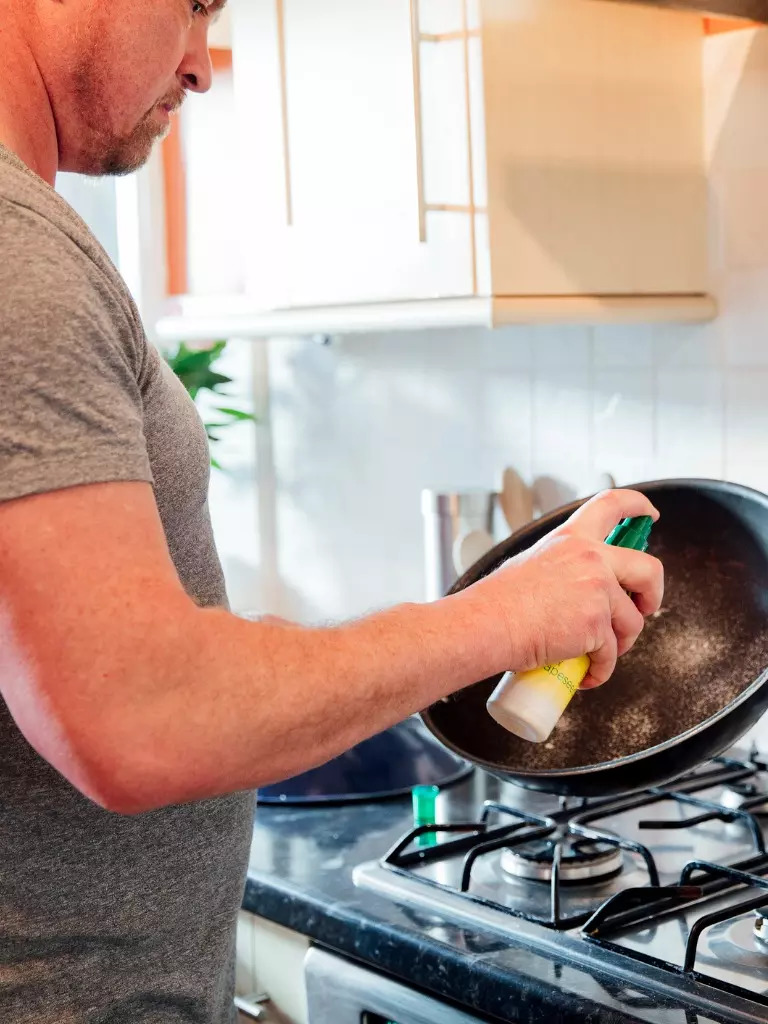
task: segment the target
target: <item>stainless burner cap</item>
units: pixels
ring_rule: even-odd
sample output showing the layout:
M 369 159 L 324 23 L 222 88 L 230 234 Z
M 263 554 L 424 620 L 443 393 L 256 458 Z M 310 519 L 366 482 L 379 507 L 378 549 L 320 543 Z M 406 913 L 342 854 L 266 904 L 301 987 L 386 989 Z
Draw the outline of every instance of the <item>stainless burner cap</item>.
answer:
M 566 837 L 558 840 L 549 839 L 502 850 L 500 863 L 503 871 L 516 878 L 542 882 L 551 882 L 555 842 L 560 842 L 562 846 L 559 878 L 563 883 L 595 884 L 620 873 L 623 867 L 622 849 L 609 844 Z

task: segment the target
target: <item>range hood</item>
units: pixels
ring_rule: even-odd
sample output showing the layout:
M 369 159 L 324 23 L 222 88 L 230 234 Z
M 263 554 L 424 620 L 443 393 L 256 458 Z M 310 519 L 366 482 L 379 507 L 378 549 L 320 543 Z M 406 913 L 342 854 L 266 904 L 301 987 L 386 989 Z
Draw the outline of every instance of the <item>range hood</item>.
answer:
M 768 24 L 768 0 L 614 0 L 614 2 L 639 2 L 648 5 L 684 10 L 695 11 L 714 16 L 739 18 Z

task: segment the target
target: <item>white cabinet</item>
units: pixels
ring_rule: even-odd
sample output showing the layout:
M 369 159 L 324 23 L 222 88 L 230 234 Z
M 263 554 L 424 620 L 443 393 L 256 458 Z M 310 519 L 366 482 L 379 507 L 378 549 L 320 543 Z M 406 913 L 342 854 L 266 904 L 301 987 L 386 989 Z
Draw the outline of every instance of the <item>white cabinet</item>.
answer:
M 713 312 L 707 291 L 707 202 L 703 147 L 701 18 L 693 14 L 592 0 L 249 0 L 232 5 L 234 65 L 244 176 L 243 222 L 249 298 L 258 310 L 456 299 L 466 318 L 466 299 L 485 299 L 513 321 L 519 308 L 531 319 L 560 319 L 558 301 L 575 309 L 623 309 L 625 318 L 642 319 L 642 303 L 684 309 L 688 319 Z
M 703 135 L 702 26 L 698 15 L 587 0 L 484 0 L 483 48 L 484 52 L 490 233 L 493 289 L 496 293 L 533 295 L 697 293 L 707 290 L 707 201 Z
M 415 73 L 409 0 L 252 0 L 236 9 L 235 32 L 236 77 L 249 189 L 245 215 L 249 255 L 249 293 L 269 305 L 304 305 L 472 294 L 472 255 L 468 217 L 460 213 L 428 214 L 424 241 L 420 236 L 419 172 L 421 157 L 416 130 Z M 435 166 L 450 169 L 459 162 L 451 147 L 457 133 L 461 144 L 467 127 L 455 130 L 453 122 Z M 442 174 L 447 186 L 455 175 Z

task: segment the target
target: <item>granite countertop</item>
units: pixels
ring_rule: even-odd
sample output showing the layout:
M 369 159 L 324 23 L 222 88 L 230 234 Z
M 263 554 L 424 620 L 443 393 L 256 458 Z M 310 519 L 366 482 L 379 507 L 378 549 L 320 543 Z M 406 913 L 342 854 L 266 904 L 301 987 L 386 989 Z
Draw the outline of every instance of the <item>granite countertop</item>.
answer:
M 351 872 L 360 863 L 378 859 L 413 826 L 410 798 L 323 808 L 260 806 L 255 817 L 252 851 L 243 908 L 306 936 L 325 948 L 348 956 L 493 1020 L 554 1024 L 652 1022 L 667 1024 L 706 1024 L 722 1018 L 698 1016 L 678 1003 L 622 991 L 618 984 L 566 961 L 515 947 L 507 937 L 494 932 L 453 924 L 432 912 L 397 903 L 381 894 L 355 887 Z M 503 798 L 504 785 L 477 769 L 470 778 L 441 792 L 440 815 L 455 821 L 471 819 L 482 800 Z

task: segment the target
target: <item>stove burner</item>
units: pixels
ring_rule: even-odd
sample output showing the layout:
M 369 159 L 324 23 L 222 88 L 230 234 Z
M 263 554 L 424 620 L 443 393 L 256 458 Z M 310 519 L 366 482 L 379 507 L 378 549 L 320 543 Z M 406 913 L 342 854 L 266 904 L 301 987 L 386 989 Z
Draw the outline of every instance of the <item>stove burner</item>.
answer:
M 758 936 L 757 923 L 749 916 L 719 923 L 712 927 L 699 952 L 702 964 L 719 961 L 730 968 L 739 967 L 749 968 L 750 977 L 768 980 L 768 948 Z
M 552 868 L 556 844 L 561 844 L 560 881 L 564 884 L 595 884 L 614 877 L 623 870 L 623 857 L 621 849 L 610 844 L 566 835 L 533 841 L 525 845 L 503 850 L 501 857 L 501 867 L 504 872 L 517 878 L 548 883 L 552 877 Z

